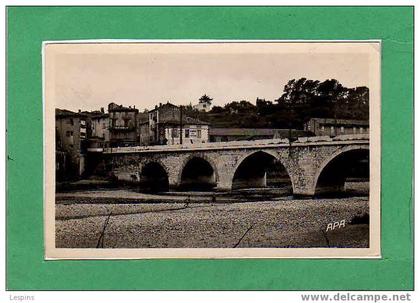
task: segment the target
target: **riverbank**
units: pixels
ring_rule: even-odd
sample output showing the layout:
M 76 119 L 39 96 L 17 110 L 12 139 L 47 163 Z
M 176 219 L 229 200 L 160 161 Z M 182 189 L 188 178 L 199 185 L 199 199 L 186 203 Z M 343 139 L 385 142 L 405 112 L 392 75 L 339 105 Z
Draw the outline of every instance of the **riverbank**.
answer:
M 367 196 L 357 196 L 344 198 L 318 199 L 293 199 L 289 196 L 284 197 L 276 196 L 266 200 L 246 201 L 246 195 L 233 196 L 218 194 L 214 203 L 213 194 L 197 195 L 175 194 L 151 195 L 123 190 L 107 190 L 57 194 L 56 209 L 56 247 L 152 248 L 165 247 L 177 248 L 184 247 L 369 247 L 369 222 L 359 220 L 358 224 L 350 224 L 355 217 L 361 217 L 369 213 L 369 205 Z M 326 231 L 328 224 L 344 220 L 345 225 L 339 229 Z

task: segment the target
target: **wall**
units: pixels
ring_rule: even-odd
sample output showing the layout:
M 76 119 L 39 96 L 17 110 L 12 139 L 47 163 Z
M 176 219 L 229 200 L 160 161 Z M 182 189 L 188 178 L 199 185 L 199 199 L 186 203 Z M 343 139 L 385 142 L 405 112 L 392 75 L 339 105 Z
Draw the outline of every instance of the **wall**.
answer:
M 92 138 L 93 137 L 104 138 L 104 141 L 109 141 L 109 118 L 107 117 L 95 117 L 91 119 Z
M 150 140 L 149 125 L 148 123 L 140 123 L 138 127 L 139 138 L 139 142 L 141 146 L 146 146 L 150 144 Z

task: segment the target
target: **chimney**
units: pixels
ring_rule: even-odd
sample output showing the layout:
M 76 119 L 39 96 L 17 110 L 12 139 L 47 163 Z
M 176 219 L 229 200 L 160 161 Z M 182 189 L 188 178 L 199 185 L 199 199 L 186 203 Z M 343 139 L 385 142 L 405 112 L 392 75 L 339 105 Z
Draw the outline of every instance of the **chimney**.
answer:
M 163 106 L 162 105 L 162 103 L 159 103 L 159 107 Z
M 78 113 L 81 113 L 81 109 L 78 109 Z
M 101 107 L 100 109 L 101 113 L 104 113 L 104 107 Z

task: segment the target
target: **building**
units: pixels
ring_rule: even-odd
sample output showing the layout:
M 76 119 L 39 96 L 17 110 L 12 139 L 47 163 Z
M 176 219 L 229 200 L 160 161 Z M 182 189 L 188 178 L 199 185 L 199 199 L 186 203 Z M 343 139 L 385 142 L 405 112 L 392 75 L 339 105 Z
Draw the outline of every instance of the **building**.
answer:
M 209 124 L 200 120 L 189 117 L 184 117 L 183 119 L 182 128 L 179 121 L 169 121 L 161 128 L 164 139 L 163 140 L 167 145 L 186 144 L 196 144 L 205 143 L 209 141 Z
M 181 108 L 169 102 L 165 104 L 161 103 L 152 110 L 148 112 L 148 120 L 140 124 L 140 141 L 141 145 L 156 145 L 189 144 L 194 144 L 205 143 L 209 141 L 209 124 L 200 120 L 189 117 L 183 115 Z
M 100 111 L 73 112 L 68 110 L 56 109 L 56 172 L 57 180 L 65 180 L 94 174 L 99 175 L 106 170 L 100 169 L 103 165 L 103 159 L 102 154 L 105 147 L 120 147 L 144 145 L 173 144 L 197 144 L 209 142 L 209 127 L 208 123 L 183 115 L 181 108 L 168 102 L 157 106 L 154 110 L 141 113 L 133 106 L 127 107 L 113 103 L 108 104 L 108 114 L 102 107 Z
M 290 137 L 294 138 L 299 137 L 311 135 L 306 131 L 291 129 L 293 130 L 285 129 L 265 129 L 243 128 L 211 128 L 209 131 L 210 142 L 223 142 L 234 141 L 251 140 L 274 139 L 288 138 Z
M 60 179 L 72 178 L 82 176 L 85 171 L 85 165 L 87 146 L 87 117 L 84 113 L 78 112 L 74 112 L 66 110 L 56 109 L 56 140 L 57 162 L 56 166 L 57 172 L 57 178 Z
M 137 130 L 138 125 L 137 120 L 137 116 L 139 112 L 135 107 L 125 107 L 122 105 L 118 105 L 114 103 L 110 103 L 108 106 L 109 120 L 109 147 L 115 147 L 132 146 L 139 145 L 138 131 Z
M 207 112 L 211 110 L 211 105 L 213 99 L 208 96 L 206 94 L 201 97 L 200 96 L 199 103 L 193 107 L 199 111 L 202 111 Z
M 359 120 L 340 119 L 324 118 L 312 118 L 304 124 L 304 130 L 312 133 L 316 136 L 335 136 L 339 135 L 360 134 L 369 134 L 369 121 Z

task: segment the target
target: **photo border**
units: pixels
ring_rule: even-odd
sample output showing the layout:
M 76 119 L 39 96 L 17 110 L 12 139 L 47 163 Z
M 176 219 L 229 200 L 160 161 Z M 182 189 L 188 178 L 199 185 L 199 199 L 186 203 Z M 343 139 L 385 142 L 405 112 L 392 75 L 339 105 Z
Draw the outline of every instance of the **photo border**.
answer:
M 44 208 L 45 257 L 47 260 L 72 259 L 168 259 L 185 258 L 190 259 L 241 258 L 380 258 L 380 153 L 380 80 L 380 73 L 381 41 L 377 40 L 298 40 L 162 40 L 72 40 L 68 41 L 44 41 L 42 51 L 44 126 Z M 238 48 L 242 44 L 252 45 L 252 49 L 258 50 L 259 44 L 272 47 L 274 52 L 281 50 L 288 54 L 290 47 L 301 44 L 305 44 L 297 48 L 299 53 L 313 44 L 321 44 L 312 55 L 320 55 L 324 53 L 343 54 L 363 53 L 369 56 L 369 124 L 370 136 L 369 145 L 370 161 L 369 212 L 370 216 L 369 227 L 369 248 L 349 248 L 321 247 L 299 248 L 195 248 L 191 247 L 175 248 L 55 248 L 55 241 L 55 165 L 55 108 L 53 97 L 55 93 L 55 78 L 50 75 L 55 75 L 56 56 L 62 53 L 50 49 L 48 66 L 46 60 L 46 47 L 57 45 L 69 45 L 71 54 L 78 54 L 77 45 L 103 45 L 104 47 L 116 44 L 135 45 L 151 45 L 156 44 L 168 46 L 175 45 L 214 45 L 219 44 Z

